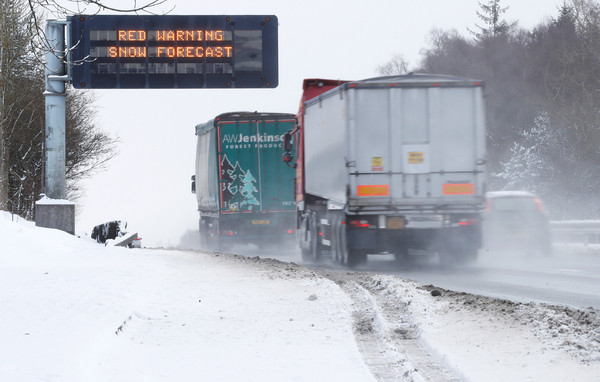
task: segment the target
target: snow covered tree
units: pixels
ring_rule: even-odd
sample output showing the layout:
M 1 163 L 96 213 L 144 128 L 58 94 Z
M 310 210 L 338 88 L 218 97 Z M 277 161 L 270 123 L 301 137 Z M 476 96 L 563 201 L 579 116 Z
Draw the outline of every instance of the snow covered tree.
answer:
M 552 218 L 557 219 L 596 218 L 600 213 L 600 197 L 596 194 L 600 183 L 597 161 L 581 158 L 577 143 L 573 141 L 569 131 L 575 127 L 554 126 L 548 113 L 544 113 L 536 118 L 533 128 L 521 133 L 522 140 L 511 148 L 509 160 L 501 163 L 502 171 L 492 175 L 504 181 L 504 189 L 511 190 L 525 190 L 535 193 L 545 201 Z
M 561 157 L 564 153 L 556 153 L 561 146 L 561 138 L 556 130 L 552 129 L 551 122 L 548 114 L 544 113 L 536 118 L 534 125 L 530 130 L 521 132 L 522 141 L 514 144 L 510 151 L 511 155 L 510 160 L 501 163 L 502 171 L 494 175 L 505 181 L 505 189 L 512 190 L 527 190 L 542 196 L 547 196 L 547 190 L 554 189 L 553 184 L 557 181 L 554 161 Z M 563 156 L 562 160 L 569 160 Z

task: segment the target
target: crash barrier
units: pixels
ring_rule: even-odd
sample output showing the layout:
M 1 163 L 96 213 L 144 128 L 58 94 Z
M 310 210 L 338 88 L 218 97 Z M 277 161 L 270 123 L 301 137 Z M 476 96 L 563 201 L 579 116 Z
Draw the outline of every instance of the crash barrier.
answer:
M 600 220 L 574 220 L 572 221 L 551 221 L 550 225 L 552 230 L 553 242 L 565 244 L 582 244 L 585 246 L 592 244 L 600 244 Z

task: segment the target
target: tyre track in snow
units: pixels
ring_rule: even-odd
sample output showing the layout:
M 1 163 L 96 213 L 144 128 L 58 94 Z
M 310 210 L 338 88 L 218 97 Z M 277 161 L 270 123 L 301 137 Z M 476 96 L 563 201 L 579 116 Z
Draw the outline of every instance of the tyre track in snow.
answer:
M 351 298 L 353 305 L 353 329 L 356 340 L 367 364 L 378 381 L 384 382 L 393 381 L 443 381 L 451 382 L 464 380 L 455 371 L 429 354 L 423 347 L 419 341 L 419 328 L 410 314 L 407 303 L 398 299 L 393 293 L 386 293 L 385 287 L 380 286 L 369 274 L 329 270 L 320 274 L 325 277 L 331 279 Z
M 336 284 L 340 292 L 345 294 L 344 302 L 345 318 L 336 325 L 348 325 L 364 363 L 377 381 L 442 381 L 485 380 L 501 382 L 509 380 L 582 381 L 597 380 L 600 372 L 600 312 L 592 307 L 582 310 L 561 306 L 513 301 L 446 289 L 393 275 L 334 268 L 325 264 L 297 264 L 274 259 L 247 258 L 234 255 L 237 260 L 253 263 L 264 268 L 269 278 L 324 278 Z

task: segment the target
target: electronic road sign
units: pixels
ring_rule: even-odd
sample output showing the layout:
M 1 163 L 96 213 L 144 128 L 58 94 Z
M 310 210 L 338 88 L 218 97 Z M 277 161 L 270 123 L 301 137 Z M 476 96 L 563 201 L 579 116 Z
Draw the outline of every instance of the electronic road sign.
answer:
M 73 87 L 78 88 L 274 88 L 278 86 L 278 21 L 275 15 L 175 15 L 153 16 L 127 15 L 76 15 L 70 17 L 71 59 L 71 71 Z

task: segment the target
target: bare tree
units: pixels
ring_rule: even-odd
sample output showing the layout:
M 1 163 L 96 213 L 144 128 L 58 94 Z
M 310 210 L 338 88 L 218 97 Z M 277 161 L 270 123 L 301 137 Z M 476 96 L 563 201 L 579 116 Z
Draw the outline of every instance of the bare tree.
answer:
M 7 209 L 8 199 L 8 167 L 6 158 L 6 154 L 4 126 L 4 95 L 6 71 L 6 49 L 8 46 L 7 36 L 8 34 L 5 27 L 6 23 L 6 18 L 5 13 L 8 8 L 5 0 L 0 0 L 0 210 L 3 210 Z
M 9 113 L 13 108 L 14 103 L 7 94 L 18 85 L 19 72 L 27 71 L 28 65 L 23 59 L 23 48 L 27 43 L 29 37 L 27 28 L 23 25 L 26 18 L 24 14 L 25 2 L 18 0 L 0 0 L 0 209 L 7 209 L 10 200 L 9 191 L 9 175 L 10 171 L 9 158 L 10 147 L 7 143 L 10 136 L 10 122 Z
M 132 0 L 130 8 L 119 9 L 111 6 L 106 1 L 0 0 L 0 209 L 10 209 L 28 219 L 34 219 L 35 203 L 43 189 L 44 141 L 44 73 L 42 59 L 44 53 L 41 21 L 49 14 L 57 18 L 73 12 L 97 13 L 102 10 L 142 12 L 149 12 L 152 7 L 162 4 L 163 0 L 141 2 Z M 116 140 L 98 129 L 94 119 L 92 94 L 69 90 L 67 94 L 67 120 L 66 163 L 67 193 L 73 201 L 80 192 L 78 181 L 100 169 L 116 154 Z
M 400 75 L 409 72 L 409 65 L 402 55 L 397 55 L 392 58 L 389 62 L 383 65 L 378 67 L 377 73 L 382 76 L 387 76 Z
M 100 0 L 27 0 L 32 11 L 41 9 L 51 14 L 55 17 L 63 17 L 73 14 L 96 14 L 103 11 L 110 11 L 126 13 L 140 13 L 138 12 L 152 13 L 155 8 L 166 3 L 168 0 Z
M 77 200 L 82 191 L 79 185 L 79 181 L 104 168 L 108 161 L 114 157 L 118 152 L 116 148 L 117 138 L 113 138 L 97 128 L 94 118 L 96 109 L 93 108 L 93 98 L 90 93 L 82 90 L 72 90 L 67 93 L 66 130 L 66 177 L 69 200 Z
M 34 49 L 43 52 L 47 49 L 44 25 L 46 19 L 64 19 L 74 14 L 85 14 L 92 15 L 107 11 L 125 13 L 137 13 L 154 14 L 156 9 L 168 2 L 168 0 L 26 0 L 29 6 L 31 18 L 29 21 L 29 27 L 35 31 L 36 38 L 31 40 Z M 44 55 L 39 56 L 40 60 Z M 11 1 L 9 0 L 0 0 L 3 1 Z M 172 10 L 172 8 L 164 12 Z

